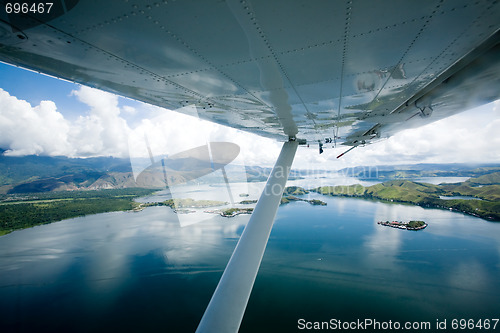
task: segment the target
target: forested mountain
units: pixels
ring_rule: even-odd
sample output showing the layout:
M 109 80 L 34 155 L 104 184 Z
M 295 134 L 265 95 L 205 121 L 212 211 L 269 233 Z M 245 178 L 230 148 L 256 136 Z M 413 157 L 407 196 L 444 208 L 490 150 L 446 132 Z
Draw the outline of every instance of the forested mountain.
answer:
M 494 172 L 489 174 L 470 179 L 463 182 L 453 183 L 445 183 L 437 185 L 406 180 L 392 180 L 366 187 L 359 184 L 346 186 L 324 186 L 310 190 L 322 194 L 332 196 L 355 197 L 369 199 L 376 199 L 385 201 L 409 203 L 426 207 L 445 208 L 462 212 L 489 220 L 500 221 L 500 172 Z
M 171 164 L 162 166 L 161 164 L 155 168 L 149 168 L 143 171 L 140 177 L 134 176 L 129 159 L 108 157 L 86 158 L 78 158 L 38 156 L 34 155 L 19 157 L 0 155 L 0 194 L 31 193 L 70 190 L 89 190 L 138 187 L 149 188 L 164 188 L 166 183 L 165 176 L 170 184 L 179 184 L 202 175 L 211 175 L 212 167 L 205 162 L 201 162 L 192 157 L 175 160 Z M 231 181 L 265 181 L 272 169 L 255 166 L 237 166 L 229 165 L 225 167 L 228 172 L 238 168 L 241 172 L 232 175 Z M 289 179 L 294 179 L 300 177 L 300 172 L 292 170 Z M 206 178 L 211 182 L 220 182 L 223 178 L 214 176 Z M 149 164 L 149 159 L 145 159 L 145 166 Z M 182 168 L 183 164 L 189 167 Z
M 109 172 L 131 172 L 130 160 L 110 157 L 84 158 L 71 158 L 60 156 L 55 157 L 31 155 L 19 157 L 0 154 L 0 186 L 24 183 L 30 181 L 53 177 L 59 177 L 76 174 L 84 175 L 88 173 L 90 177 L 95 177 L 97 172 L 103 174 Z
M 213 173 L 211 167 L 204 164 L 192 157 L 176 160 L 173 164 L 146 169 L 139 178 L 133 174 L 130 160 L 126 158 L 100 157 L 86 158 L 78 158 L 39 156 L 34 155 L 21 157 L 7 156 L 0 149 L 0 194 L 31 193 L 70 190 L 88 190 L 138 187 L 149 188 L 164 188 L 166 183 L 165 176 L 170 184 L 182 183 L 190 179 L 196 179 L 198 175 L 208 175 L 207 179 L 211 182 L 221 182 L 222 178 Z M 338 171 L 338 175 L 371 180 L 377 179 L 381 181 L 389 180 L 408 179 L 423 177 L 482 177 L 474 180 L 478 185 L 487 183 L 491 173 L 500 170 L 500 164 L 479 165 L 457 164 L 418 164 L 412 165 L 378 166 L 349 168 Z M 256 166 L 240 166 L 228 165 L 224 168 L 229 172 L 239 168 L 239 173 L 233 173 L 232 181 L 265 181 L 272 169 Z M 289 180 L 300 178 L 304 175 L 310 175 L 310 170 L 291 170 Z M 179 164 L 195 166 L 195 170 L 179 168 Z

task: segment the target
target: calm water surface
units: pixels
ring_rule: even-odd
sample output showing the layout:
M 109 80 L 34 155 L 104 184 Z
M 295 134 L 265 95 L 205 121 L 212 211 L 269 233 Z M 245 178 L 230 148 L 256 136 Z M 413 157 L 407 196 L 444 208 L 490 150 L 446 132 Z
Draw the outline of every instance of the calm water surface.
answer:
M 439 196 L 440 199 L 447 200 L 454 200 L 458 199 L 463 200 L 483 200 L 480 198 L 478 198 L 470 196 Z
M 345 198 L 330 198 L 310 193 L 309 198 L 318 198 L 327 202 L 327 206 L 311 206 L 307 203 L 297 202 L 280 207 L 274 227 L 240 332 L 296 332 L 299 318 L 311 321 L 327 321 L 334 318 L 344 321 L 367 318 L 397 321 L 429 321 L 434 325 L 437 320 L 498 318 L 500 305 L 500 225 L 449 211 Z M 33 332 L 40 331 L 63 332 L 193 332 L 198 323 L 236 243 L 249 217 L 245 215 L 230 219 L 206 214 L 205 221 L 183 227 L 171 209 L 166 207 L 152 207 L 138 213 L 124 212 L 108 213 L 78 218 L 15 232 L 0 238 L 0 310 L 2 314 L 1 332 Z M 377 220 L 393 220 L 423 219 L 430 227 L 418 232 L 400 230 L 376 225 Z
M 409 179 L 416 182 L 421 182 L 433 184 L 437 184 L 436 185 L 444 183 L 456 183 L 463 182 L 471 178 L 469 177 L 420 177 L 422 178 Z

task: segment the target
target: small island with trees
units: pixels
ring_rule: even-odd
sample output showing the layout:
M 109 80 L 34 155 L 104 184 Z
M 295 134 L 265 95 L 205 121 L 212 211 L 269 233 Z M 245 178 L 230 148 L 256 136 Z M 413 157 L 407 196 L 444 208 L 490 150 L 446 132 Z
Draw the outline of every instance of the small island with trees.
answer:
M 385 226 L 406 230 L 415 230 L 413 231 L 425 229 L 429 225 L 423 221 L 417 221 L 413 220 L 406 223 L 405 222 L 397 221 L 380 221 L 376 223 L 383 226 Z
M 220 215 L 224 217 L 233 217 L 242 214 L 250 214 L 253 212 L 253 208 L 230 208 L 226 209 L 219 211 Z

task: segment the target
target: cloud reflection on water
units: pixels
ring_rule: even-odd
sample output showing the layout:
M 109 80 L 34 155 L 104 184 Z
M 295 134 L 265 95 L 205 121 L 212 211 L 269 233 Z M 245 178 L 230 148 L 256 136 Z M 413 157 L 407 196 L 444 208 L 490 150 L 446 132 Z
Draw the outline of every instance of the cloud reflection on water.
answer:
M 303 302 L 295 305 L 305 312 L 302 304 L 309 304 L 312 312 L 326 315 L 329 309 L 342 309 L 348 299 L 351 311 L 360 311 L 355 315 L 374 315 L 373 308 L 381 304 L 395 313 L 404 314 L 408 308 L 422 316 L 486 312 L 498 305 L 499 288 L 496 283 L 499 272 L 499 237 L 497 232 L 500 225 L 452 212 L 397 204 L 389 204 L 357 199 L 324 197 L 313 193 L 307 197 L 323 199 L 328 206 L 312 206 L 304 202 L 291 203 L 280 207 L 277 218 L 256 284 L 256 300 L 259 311 L 267 311 L 258 300 L 264 295 L 278 299 L 285 297 Z M 137 213 L 121 212 L 93 215 L 11 233 L 1 238 L 0 253 L 4 254 L 0 261 L 0 292 L 6 297 L 20 291 L 22 296 L 15 299 L 23 307 L 29 307 L 39 294 L 73 304 L 77 308 L 98 318 L 114 309 L 124 310 L 124 299 L 138 303 L 137 307 L 143 306 L 144 299 L 153 302 L 159 311 L 170 311 L 170 321 L 181 312 L 194 311 L 192 319 L 203 312 L 203 302 L 207 302 L 249 217 L 244 214 L 230 220 L 213 214 L 204 222 L 181 228 L 175 214 L 169 207 L 151 207 Z M 422 219 L 430 224 L 424 231 L 413 232 L 378 226 L 377 220 L 394 220 Z M 188 186 L 185 193 L 200 195 L 218 192 L 218 188 L 202 185 L 198 194 Z M 17 296 L 0 300 L 3 309 Z

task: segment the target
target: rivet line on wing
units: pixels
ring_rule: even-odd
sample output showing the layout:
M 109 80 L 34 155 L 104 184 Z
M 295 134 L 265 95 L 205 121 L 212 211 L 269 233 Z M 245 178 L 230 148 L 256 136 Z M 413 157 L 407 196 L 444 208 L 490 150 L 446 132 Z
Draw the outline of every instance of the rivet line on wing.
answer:
M 417 80 L 426 72 L 434 66 L 438 60 L 442 60 L 445 56 L 444 56 L 451 48 L 454 45 L 467 33 L 471 27 L 481 22 L 484 15 L 488 13 L 494 5 L 494 3 L 492 3 L 481 12 L 470 24 L 465 27 L 463 31 L 456 36 L 427 66 L 406 86 L 408 87 L 417 84 Z M 443 62 L 446 64 L 453 64 L 454 62 L 453 60 L 457 61 L 460 59 L 452 59 L 454 52 L 450 51 L 450 54 L 448 54 L 448 61 Z M 446 66 L 442 65 L 435 70 L 432 70 L 432 72 L 439 73 L 446 70 Z M 469 4 L 462 6 L 465 8 L 469 6 Z M 393 111 L 400 109 L 399 107 Z
M 436 6 L 431 14 L 426 18 L 424 23 L 419 30 L 413 39 L 410 43 L 398 62 L 393 69 L 387 79 L 383 84 L 377 93 L 373 100 L 377 99 L 378 97 L 385 88 L 386 84 L 388 83 L 394 72 L 403 62 L 404 59 L 415 44 L 422 34 L 426 29 L 436 14 L 437 11 L 441 6 L 444 0 L 440 0 Z

